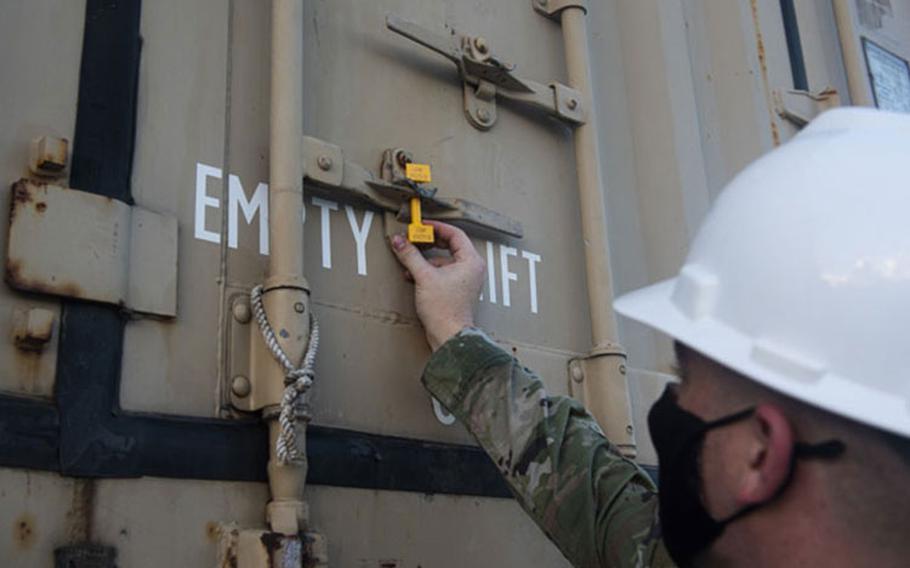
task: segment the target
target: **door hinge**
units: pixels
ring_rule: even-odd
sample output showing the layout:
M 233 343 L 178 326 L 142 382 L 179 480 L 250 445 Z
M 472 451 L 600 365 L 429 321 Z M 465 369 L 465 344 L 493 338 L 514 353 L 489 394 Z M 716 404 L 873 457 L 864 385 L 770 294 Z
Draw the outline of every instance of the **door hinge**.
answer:
M 168 317 L 176 316 L 177 289 L 178 219 L 99 195 L 25 179 L 13 183 L 8 233 L 5 278 L 9 285 L 20 290 L 119 305 L 130 311 Z

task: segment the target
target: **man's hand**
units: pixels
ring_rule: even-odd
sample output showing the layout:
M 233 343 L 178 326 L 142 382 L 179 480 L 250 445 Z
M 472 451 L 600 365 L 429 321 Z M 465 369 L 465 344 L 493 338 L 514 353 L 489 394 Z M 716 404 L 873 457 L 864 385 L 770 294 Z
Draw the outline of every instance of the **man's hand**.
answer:
M 436 247 L 450 250 L 451 257 L 424 258 L 420 251 L 402 235 L 394 235 L 391 239 L 392 248 L 398 259 L 407 270 L 415 282 L 415 303 L 418 316 L 424 326 L 428 342 L 435 352 L 442 344 L 465 327 L 473 325 L 473 312 L 481 290 L 485 265 L 466 234 L 460 229 L 444 223 L 424 221 L 435 227 Z

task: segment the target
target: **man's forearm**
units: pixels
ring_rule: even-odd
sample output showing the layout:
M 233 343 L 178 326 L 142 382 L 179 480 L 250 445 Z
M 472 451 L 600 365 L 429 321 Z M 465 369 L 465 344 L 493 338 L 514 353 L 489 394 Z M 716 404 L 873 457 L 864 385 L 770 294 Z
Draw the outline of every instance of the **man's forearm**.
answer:
M 652 481 L 640 468 L 620 455 L 606 439 L 594 420 L 579 403 L 569 398 L 548 396 L 541 381 L 477 329 L 466 329 L 447 342 L 434 354 L 425 371 L 423 381 L 427 388 L 451 412 L 462 421 L 499 468 L 522 506 L 576 566 L 669 566 L 661 545 L 655 519 L 656 498 Z

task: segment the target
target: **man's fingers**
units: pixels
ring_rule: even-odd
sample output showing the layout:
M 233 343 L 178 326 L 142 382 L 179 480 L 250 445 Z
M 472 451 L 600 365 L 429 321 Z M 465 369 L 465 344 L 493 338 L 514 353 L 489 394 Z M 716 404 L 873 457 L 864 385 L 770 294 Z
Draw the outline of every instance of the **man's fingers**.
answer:
M 391 237 L 390 241 L 392 249 L 399 261 L 410 273 L 415 279 L 419 279 L 421 274 L 431 267 L 430 263 L 425 259 L 417 248 L 407 240 L 404 236 L 396 234 Z
M 478 256 L 477 252 L 469 238 L 461 229 L 445 223 L 426 220 L 425 224 L 432 225 L 435 229 L 437 241 L 440 247 L 449 249 L 456 260 L 466 260 L 473 257 Z

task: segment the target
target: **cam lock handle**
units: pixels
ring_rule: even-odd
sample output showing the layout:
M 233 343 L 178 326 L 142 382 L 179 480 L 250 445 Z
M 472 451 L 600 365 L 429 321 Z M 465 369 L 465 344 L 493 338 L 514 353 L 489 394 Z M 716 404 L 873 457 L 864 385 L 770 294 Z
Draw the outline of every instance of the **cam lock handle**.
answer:
M 432 244 L 435 240 L 434 230 L 433 226 L 423 224 L 422 219 L 422 206 L 419 186 L 414 189 L 418 194 L 410 199 L 410 223 L 408 226 L 408 240 L 413 243 L 418 244 Z M 425 164 L 406 163 L 406 175 L 407 179 L 415 184 L 432 182 L 430 166 Z

